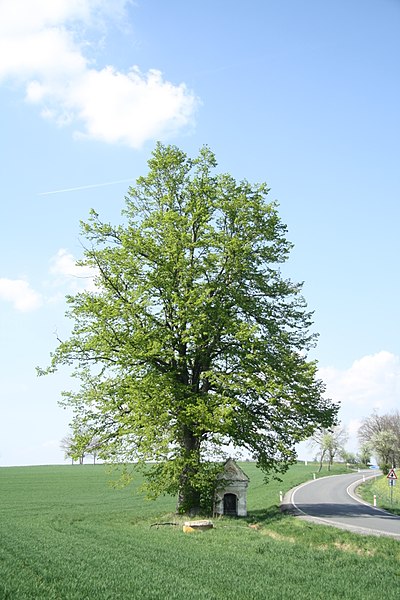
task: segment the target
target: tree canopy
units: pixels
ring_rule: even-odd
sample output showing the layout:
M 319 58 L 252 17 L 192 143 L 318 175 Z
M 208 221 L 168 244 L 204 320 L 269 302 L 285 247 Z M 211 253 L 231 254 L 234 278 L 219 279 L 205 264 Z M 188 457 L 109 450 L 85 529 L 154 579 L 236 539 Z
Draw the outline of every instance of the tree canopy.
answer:
M 235 180 L 230 174 L 215 174 L 216 156 L 205 146 L 193 160 L 175 146 L 157 145 L 148 163 L 150 171 L 129 188 L 121 225 L 104 224 L 94 209 L 82 227 L 85 251 L 79 264 L 96 268 L 95 289 L 67 297 L 73 327 L 69 338 L 56 347 L 48 373 L 63 364 L 75 365 L 74 373 L 81 383 L 78 392 L 66 392 L 64 402 L 73 407 L 80 426 L 100 437 L 103 456 L 137 462 L 146 470 L 148 491 L 152 494 L 177 493 L 179 511 L 187 511 L 209 501 L 217 453 L 228 444 L 247 450 L 264 471 L 283 471 L 296 457 L 294 444 L 311 436 L 316 428 L 329 427 L 335 422 L 337 407 L 323 397 L 324 385 L 316 376 L 316 363 L 306 360 L 308 350 L 315 344 L 315 335 L 310 332 L 312 317 L 301 294 L 301 285 L 281 276 L 280 265 L 286 261 L 292 248 L 274 202 L 267 202 L 268 186 Z
M 386 475 L 390 468 L 398 466 L 400 462 L 400 413 L 396 411 L 391 414 L 379 415 L 375 413 L 364 419 L 358 431 L 358 436 L 361 443 L 368 446 L 378 460 L 379 465 Z
M 311 445 L 317 448 L 317 458 L 320 464 L 319 471 L 321 471 L 324 459 L 328 458 L 328 470 L 330 470 L 335 458 L 340 455 L 346 454 L 344 446 L 347 441 L 348 437 L 347 431 L 339 424 L 329 429 L 323 428 L 315 431 L 310 441 Z
M 93 435 L 93 432 L 89 431 L 82 431 L 79 427 L 79 423 L 77 423 L 77 428 L 73 428 L 73 432 L 63 437 L 60 443 L 60 446 L 64 453 L 65 458 L 71 458 L 72 462 L 77 461 L 81 464 L 83 464 L 85 456 L 90 455 L 93 457 L 93 463 L 95 464 L 97 456 L 99 452 L 99 444 L 101 444 L 101 437 Z

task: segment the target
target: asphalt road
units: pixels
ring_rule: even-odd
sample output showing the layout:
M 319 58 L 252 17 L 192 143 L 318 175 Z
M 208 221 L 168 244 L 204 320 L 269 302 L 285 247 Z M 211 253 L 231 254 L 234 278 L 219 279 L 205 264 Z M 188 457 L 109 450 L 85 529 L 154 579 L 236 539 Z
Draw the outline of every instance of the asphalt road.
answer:
M 374 535 L 383 535 L 393 537 L 400 540 L 400 517 L 392 515 L 380 509 L 366 503 L 356 496 L 355 489 L 363 480 L 371 476 L 371 471 L 361 472 L 320 478 L 304 484 L 292 490 L 285 497 L 282 506 L 283 510 L 289 510 L 301 518 L 328 525 L 350 530 L 358 533 Z

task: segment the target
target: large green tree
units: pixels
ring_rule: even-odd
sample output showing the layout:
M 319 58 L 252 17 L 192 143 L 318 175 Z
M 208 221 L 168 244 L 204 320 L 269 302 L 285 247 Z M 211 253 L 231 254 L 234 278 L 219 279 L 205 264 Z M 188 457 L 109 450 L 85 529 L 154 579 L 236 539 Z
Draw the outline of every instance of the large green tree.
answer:
M 216 160 L 209 148 L 204 146 L 193 160 L 175 146 L 157 145 L 149 162 L 149 171 L 129 189 L 121 226 L 103 223 L 94 210 L 82 227 L 85 251 L 80 264 L 96 268 L 96 291 L 80 293 L 67 299 L 73 326 L 69 339 L 60 342 L 53 355 L 49 372 L 64 364 L 73 365 L 80 382 L 79 391 L 65 393 L 65 402 L 74 407 L 75 417 L 83 428 L 102 438 L 103 455 L 137 461 L 147 472 L 148 489 L 152 494 L 177 493 L 180 512 L 196 508 L 210 496 L 216 452 L 229 443 L 248 451 L 265 471 L 283 471 L 295 458 L 295 444 L 313 434 L 315 428 L 332 426 L 338 409 L 323 397 L 324 385 L 316 377 L 316 365 L 305 358 L 316 338 L 310 331 L 311 317 L 301 293 L 301 286 L 283 277 L 279 267 L 288 257 L 291 247 L 274 202 L 267 202 L 268 186 L 236 180 L 228 174 L 215 174 Z

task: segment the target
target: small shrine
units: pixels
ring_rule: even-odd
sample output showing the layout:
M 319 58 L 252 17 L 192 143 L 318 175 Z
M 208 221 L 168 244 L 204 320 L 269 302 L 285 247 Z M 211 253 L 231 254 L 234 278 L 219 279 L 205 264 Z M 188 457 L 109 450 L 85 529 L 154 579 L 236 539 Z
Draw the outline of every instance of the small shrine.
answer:
M 218 482 L 215 495 L 214 508 L 214 513 L 218 515 L 241 516 L 247 516 L 247 489 L 249 482 L 249 478 L 235 462 L 231 457 L 225 462 L 223 471 L 218 477 Z

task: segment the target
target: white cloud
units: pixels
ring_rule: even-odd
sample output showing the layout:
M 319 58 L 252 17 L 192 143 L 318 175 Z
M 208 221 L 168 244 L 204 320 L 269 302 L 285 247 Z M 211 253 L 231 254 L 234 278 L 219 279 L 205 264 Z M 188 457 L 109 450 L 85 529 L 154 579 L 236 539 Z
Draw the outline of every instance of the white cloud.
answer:
M 45 287 L 46 291 L 42 294 L 34 290 L 26 279 L 18 279 L 0 278 L 0 301 L 10 302 L 14 309 L 20 312 L 31 312 L 41 307 L 45 304 L 50 304 L 65 301 L 65 295 L 68 293 L 76 293 L 80 291 L 96 291 L 96 287 L 94 281 L 97 274 L 97 270 L 93 268 L 77 266 L 76 261 L 72 254 L 65 249 L 61 248 L 50 260 L 50 264 L 49 271 L 53 280 L 45 282 Z
M 126 74 L 109 65 L 98 69 L 88 58 L 88 50 L 94 49 L 88 35 L 95 28 L 104 32 L 110 19 L 121 18 L 130 0 L 3 0 L 0 4 L 0 80 L 11 79 L 24 85 L 27 101 L 40 106 L 42 116 L 55 121 L 59 126 L 75 124 L 79 128 L 75 136 L 90 138 L 112 143 L 122 143 L 138 148 L 147 140 L 162 137 L 175 133 L 192 122 L 198 100 L 183 84 L 175 85 L 165 80 L 159 71 L 153 70 L 143 74 L 135 65 Z
M 71 253 L 62 248 L 50 259 L 50 274 L 55 276 L 55 285 L 63 286 L 66 283 L 70 291 L 74 292 L 85 289 L 93 291 L 95 290 L 94 279 L 97 274 L 96 269 L 88 267 L 81 267 L 76 264 L 76 260 Z
M 23 312 L 27 312 L 35 310 L 43 305 L 43 300 L 41 295 L 32 289 L 27 281 L 22 279 L 14 279 L 0 278 L 0 299 L 11 303 L 17 311 Z
M 143 75 L 137 67 L 133 67 L 127 74 L 123 74 L 108 66 L 100 71 L 88 70 L 81 79 L 80 85 L 73 89 L 65 103 L 68 115 L 72 115 L 77 107 L 79 111 L 79 118 L 86 123 L 86 132 L 78 132 L 78 137 L 89 137 L 107 142 L 122 142 L 138 148 L 148 138 L 162 137 L 180 129 L 190 122 L 194 106 L 194 99 L 187 91 L 185 85 L 175 86 L 163 80 L 162 74 L 154 69 Z
M 382 351 L 373 355 L 367 355 L 355 361 L 349 369 L 342 371 L 330 368 L 320 369 L 319 374 L 327 385 L 327 393 L 335 400 L 340 400 L 343 406 L 355 413 L 375 410 L 392 411 L 396 406 L 400 389 L 400 357 L 386 351 Z
M 372 355 L 367 355 L 355 361 L 349 368 L 341 370 L 331 367 L 319 368 L 318 376 L 326 383 L 326 396 L 336 403 L 340 402 L 339 418 L 341 426 L 346 428 L 349 438 L 345 446 L 348 451 L 357 453 L 359 448 L 358 435 L 358 430 L 363 420 L 375 411 L 379 414 L 389 414 L 398 409 L 400 392 L 400 357 L 387 351 L 381 351 Z M 315 451 L 310 446 L 308 442 L 303 442 L 297 446 L 299 459 L 312 459 L 315 455 Z
M 319 369 L 319 375 L 326 384 L 327 388 L 327 395 L 335 402 L 341 402 L 339 417 L 349 433 L 349 449 L 354 452 L 358 447 L 357 432 L 362 420 L 370 415 L 375 411 L 381 414 L 388 414 L 398 409 L 400 390 L 400 357 L 387 351 L 381 351 L 375 354 L 365 356 L 355 361 L 348 369 L 340 370 L 329 367 Z

